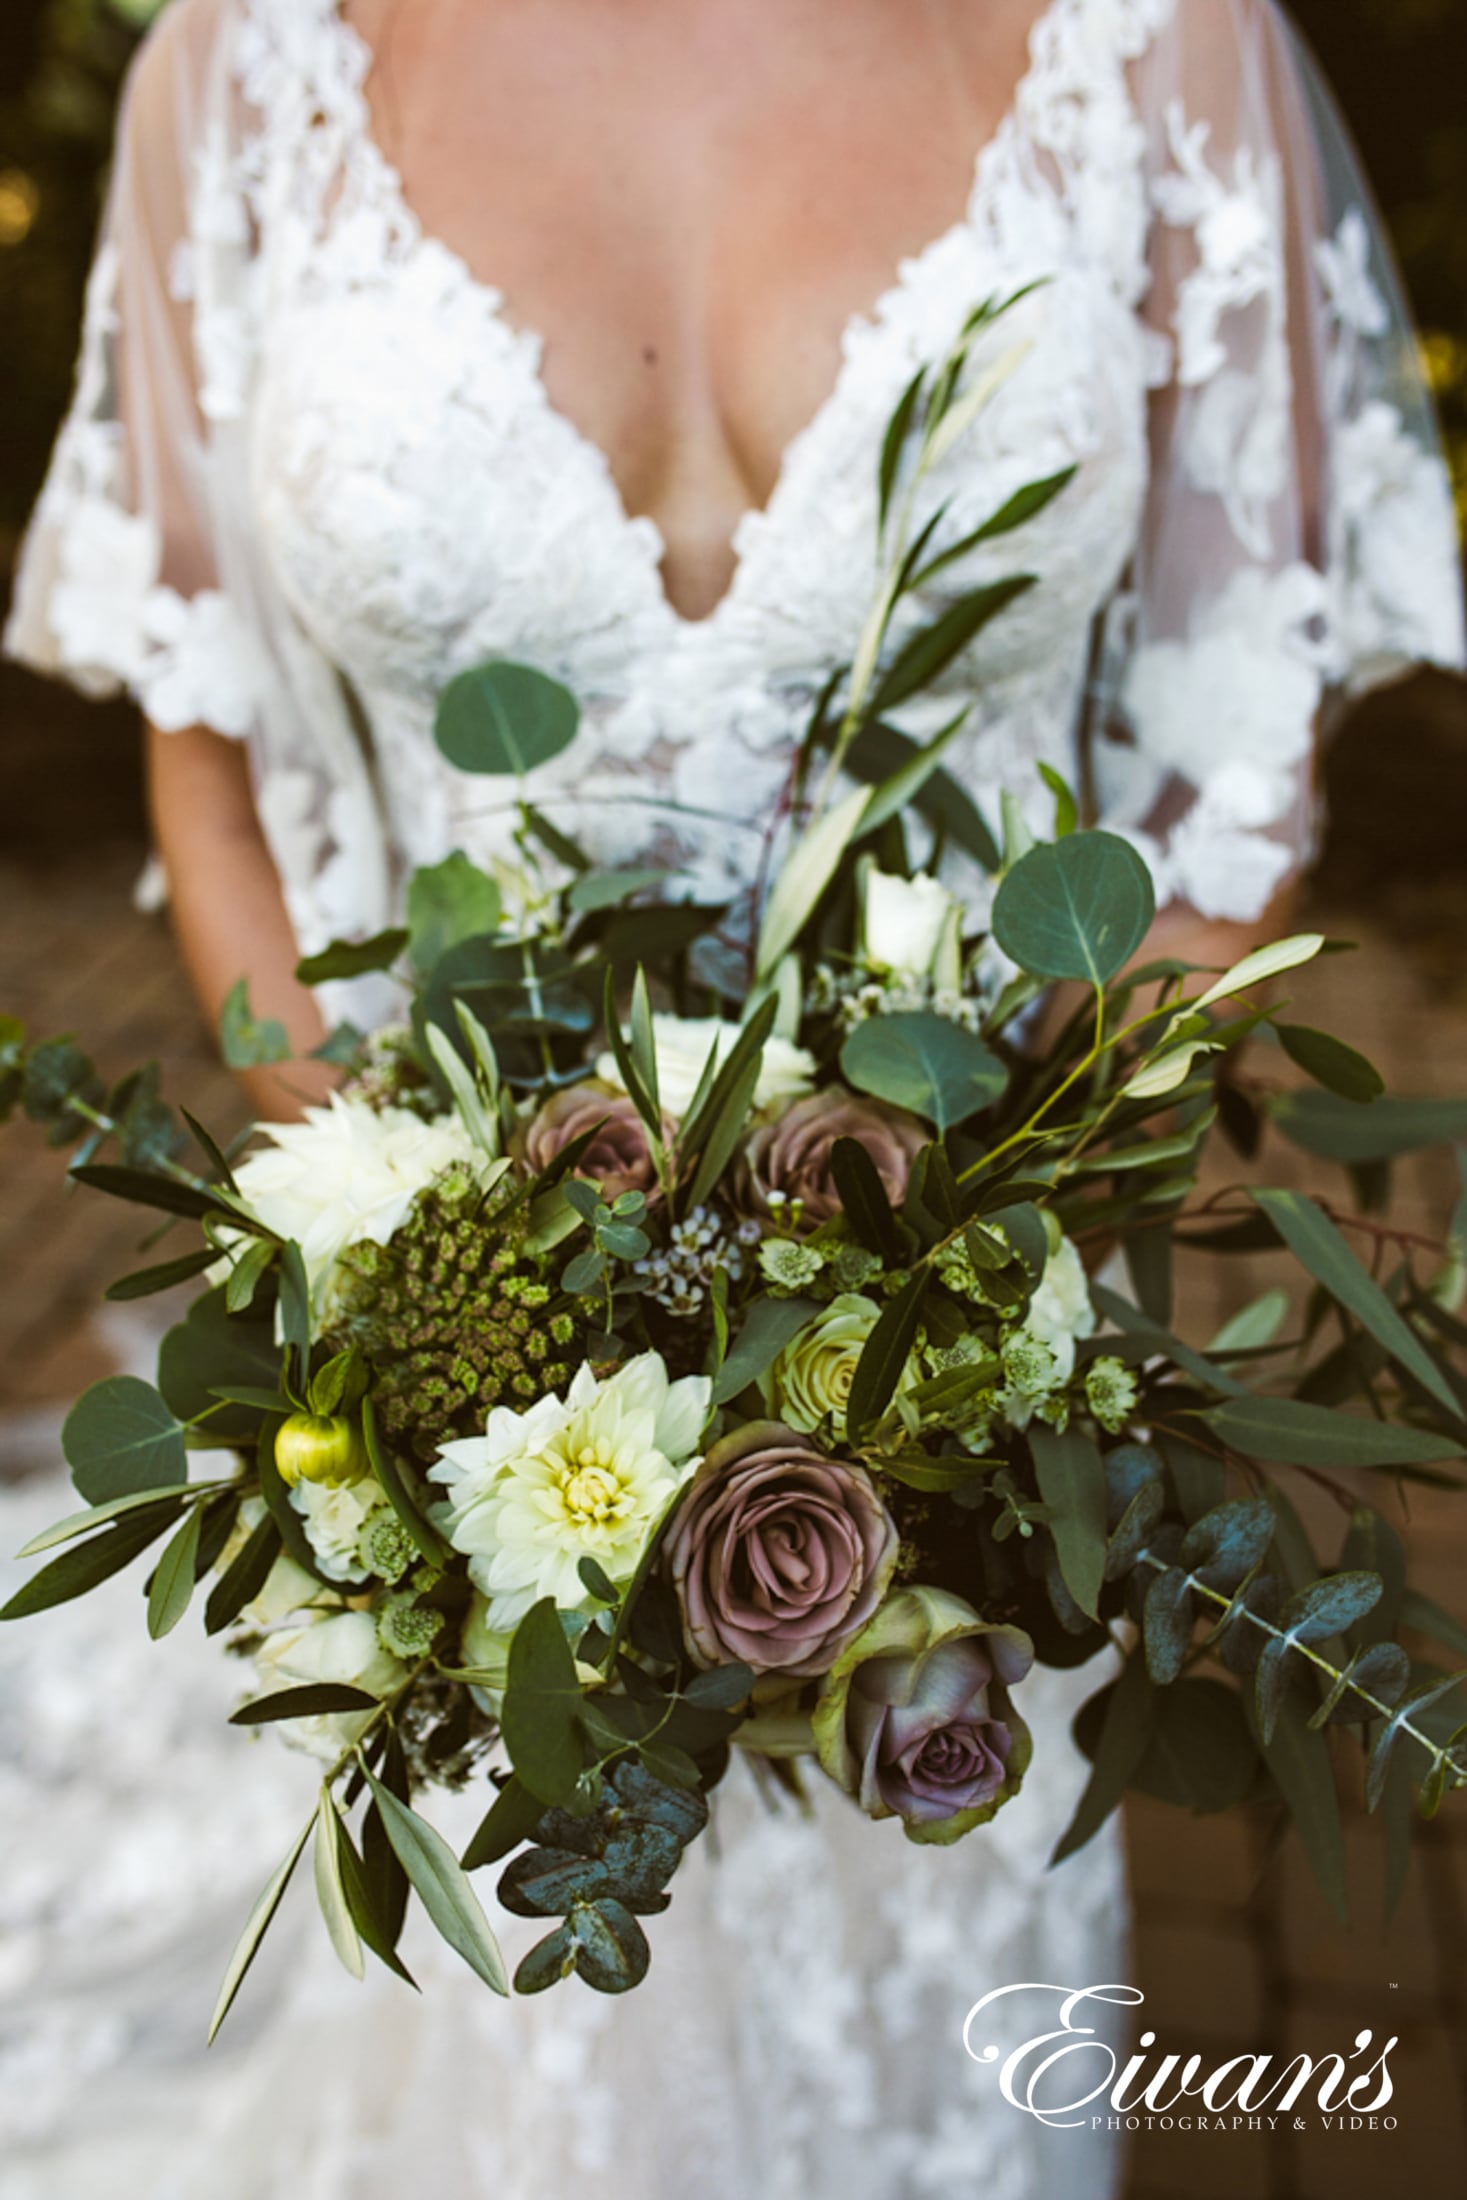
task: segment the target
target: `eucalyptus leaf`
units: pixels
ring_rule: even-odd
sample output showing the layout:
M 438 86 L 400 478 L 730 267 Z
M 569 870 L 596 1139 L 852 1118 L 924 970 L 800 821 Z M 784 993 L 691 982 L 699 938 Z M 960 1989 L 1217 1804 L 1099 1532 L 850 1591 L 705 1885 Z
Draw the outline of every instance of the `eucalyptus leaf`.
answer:
M 621 905 L 634 895 L 662 886 L 675 874 L 663 869 L 643 868 L 584 872 L 574 880 L 567 892 L 566 899 L 568 907 L 578 914 L 588 915 Z
M 279 1311 L 281 1330 L 286 1347 L 295 1354 L 295 1375 L 303 1389 L 308 1375 L 311 1353 L 311 1303 L 308 1276 L 300 1246 L 291 1240 L 281 1250 Z
M 1074 478 L 1077 468 L 1071 466 L 1019 489 L 986 521 L 919 568 L 912 578 L 911 587 L 925 587 L 943 570 L 967 556 L 984 542 L 1015 530 L 1039 514 Z
M 522 777 L 562 753 L 575 739 L 579 724 L 579 707 L 573 694 L 560 683 L 530 666 L 491 660 L 454 678 L 438 702 L 434 731 L 438 750 L 456 767 L 472 774 Z
M 217 1411 L 219 1390 L 256 1390 L 279 1397 L 281 1350 L 274 1337 L 274 1308 L 259 1303 L 247 1314 L 228 1311 L 226 1286 L 220 1286 L 200 1296 L 191 1306 L 185 1319 L 166 1334 L 159 1354 L 158 1386 L 174 1415 L 186 1422 L 208 1413 L 207 1430 L 225 1444 L 252 1441 L 261 1419 L 258 1409 L 242 1408 L 232 1413 Z
M 240 979 L 229 992 L 220 1012 L 219 1031 L 220 1047 L 226 1066 L 235 1069 L 246 1069 L 276 1064 L 291 1059 L 292 1050 L 284 1024 L 275 1018 L 256 1019 L 249 1006 L 248 980 Z
M 1235 964 L 1199 996 L 1184 1006 L 1195 1013 L 1241 993 L 1314 959 L 1326 945 L 1324 935 L 1310 933 L 1292 936 L 1254 951 Z
M 156 1504 L 168 1504 L 175 1512 L 193 1494 L 190 1489 L 175 1485 L 132 1493 L 69 1516 L 33 1537 L 16 1555 L 20 1561 L 37 1556 L 86 1534 L 126 1515 Z
M 1176 1682 L 1185 1664 L 1195 1624 L 1195 1606 L 1187 1571 L 1175 1566 L 1153 1576 L 1145 1594 L 1142 1627 L 1146 1664 L 1152 1680 L 1163 1689 Z
M 1259 1741 L 1263 1757 L 1288 1807 L 1319 1885 L 1342 1924 L 1348 1920 L 1348 1903 L 1343 1836 L 1339 1802 L 1329 1750 L 1323 1736 L 1310 1730 L 1302 1707 L 1287 1699 L 1282 1706 L 1275 1731 L 1267 1742 Z
M 831 1175 L 847 1224 L 861 1245 L 893 1266 L 899 1260 L 900 1246 L 896 1221 L 885 1185 L 868 1148 L 858 1139 L 840 1136 L 831 1147 L 830 1163 Z
M 278 1527 L 268 1512 L 258 1523 L 210 1592 L 205 1608 L 205 1630 L 209 1636 L 220 1632 L 260 1593 L 283 1546 Z
M 421 972 L 431 971 L 447 951 L 466 940 L 495 934 L 502 917 L 502 896 L 495 880 L 475 865 L 463 852 L 455 850 L 439 864 L 419 869 L 409 883 L 407 905 L 408 924 L 406 944 L 415 968 Z
M 1194 1351 L 1158 1322 L 1154 1321 L 1140 1309 L 1104 1285 L 1092 1283 L 1091 1294 L 1097 1309 L 1123 1333 L 1149 1343 L 1157 1355 L 1168 1358 L 1208 1389 L 1230 1397 L 1247 1398 L 1246 1387 L 1203 1355 Z
M 841 1069 L 854 1087 L 921 1116 L 943 1133 L 1000 1098 L 1008 1085 L 1008 1070 L 977 1035 L 937 1013 L 921 1010 L 870 1017 L 855 1027 L 841 1049 Z
M 1104 1463 L 1095 1442 L 1075 1427 L 1061 1432 L 1035 1422 L 1028 1431 L 1041 1497 L 1050 1515 L 1049 1522 L 1064 1582 L 1080 1611 L 1095 1619 L 1105 1570 L 1107 1539 L 1106 1482 Z
M 864 839 L 913 806 L 922 789 L 940 768 L 944 757 L 968 722 L 972 708 L 970 704 L 965 706 L 928 740 L 914 747 L 913 752 L 886 778 L 874 787 L 860 823 L 857 837 Z
M 230 1313 L 243 1312 L 251 1306 L 260 1282 L 275 1258 L 276 1248 L 268 1240 L 253 1240 L 236 1255 L 225 1283 L 225 1306 Z
M 508 1677 L 501 1712 L 501 1727 L 514 1770 L 526 1787 L 546 1804 L 563 1804 L 575 1795 L 585 1761 L 580 1718 L 581 1693 L 574 1660 L 552 1598 L 537 1602 L 517 1628 L 509 1650 Z
M 1259 1768 L 1258 1753 L 1239 1692 L 1214 1678 L 1186 1676 L 1158 1693 L 1155 1720 L 1147 1749 L 1132 1778 L 1136 1790 L 1197 1813 L 1228 1811 L 1245 1800 L 1254 1786 Z
M 955 776 L 939 767 L 922 777 L 912 794 L 912 806 L 935 832 L 944 836 L 991 874 L 1000 869 L 1000 853 L 992 831 L 965 788 Z M 873 786 L 886 781 L 920 754 L 920 743 L 895 728 L 875 721 L 860 728 L 845 756 L 847 774 Z
M 1272 1345 L 1279 1335 L 1288 1316 L 1290 1305 L 1288 1292 L 1278 1287 L 1264 1292 L 1224 1323 L 1206 1348 L 1209 1356 L 1254 1350 Z
M 991 927 L 999 947 L 1022 969 L 1039 978 L 1078 981 L 1101 987 L 1117 975 L 1141 945 L 1155 915 L 1155 894 L 1147 867 L 1126 840 L 1104 832 L 1081 832 L 1053 844 L 1034 845 L 1005 876 L 995 898 Z
M 615 1898 L 607 1897 L 575 1907 L 568 1924 L 575 1947 L 575 1968 L 582 1979 L 596 1991 L 615 1994 L 631 1990 L 645 1977 L 651 1956 L 646 1937 L 636 1918 Z
M 228 1203 L 224 1193 L 161 1173 L 111 1164 L 82 1164 L 68 1171 L 69 1180 L 104 1192 L 128 1202 L 143 1205 L 164 1212 L 197 1219 L 227 1211 Z
M 1104 1693 L 1105 1710 L 1094 1755 L 1091 1774 L 1074 1815 L 1050 1858 L 1053 1866 L 1084 1847 L 1117 1808 L 1145 1754 L 1155 1719 L 1158 1694 L 1141 1657 L 1133 1654 L 1126 1659 L 1118 1679 Z
M 378 1699 L 362 1689 L 340 1683 L 322 1682 L 279 1690 L 241 1705 L 229 1718 L 232 1725 L 253 1726 L 293 1719 L 376 1711 L 380 1707 Z
M 927 371 L 923 366 L 918 369 L 904 388 L 885 428 L 878 467 L 878 525 L 884 531 L 891 498 L 900 467 L 902 455 L 916 415 Z
M 90 1387 L 72 1409 L 63 1426 L 61 1443 L 78 1492 L 95 1506 L 139 1492 L 185 1483 L 188 1469 L 183 1426 L 157 1389 L 135 1376 L 112 1376 Z

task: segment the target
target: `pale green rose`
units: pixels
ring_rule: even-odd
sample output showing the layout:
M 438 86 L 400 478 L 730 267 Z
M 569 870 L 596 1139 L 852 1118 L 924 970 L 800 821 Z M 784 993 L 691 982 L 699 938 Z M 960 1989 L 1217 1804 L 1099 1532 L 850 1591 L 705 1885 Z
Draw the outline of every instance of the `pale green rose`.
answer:
M 933 1587 L 904 1587 L 889 1596 L 870 1622 L 842 1651 L 821 1684 L 812 1724 L 821 1767 L 874 1819 L 899 1816 L 910 1840 L 946 1846 L 989 1819 L 1017 1792 L 1033 1752 L 1029 1730 L 1013 1711 L 1007 1691 L 1033 1666 L 1033 1643 L 1019 1628 L 985 1622 L 962 1599 Z
M 882 1311 L 877 1302 L 861 1294 L 843 1294 L 835 1299 L 790 1341 L 759 1381 L 765 1405 L 791 1428 L 803 1434 L 812 1434 L 826 1424 L 843 1429 L 856 1366 Z M 903 1372 L 899 1389 L 909 1389 L 917 1374 L 910 1367 Z

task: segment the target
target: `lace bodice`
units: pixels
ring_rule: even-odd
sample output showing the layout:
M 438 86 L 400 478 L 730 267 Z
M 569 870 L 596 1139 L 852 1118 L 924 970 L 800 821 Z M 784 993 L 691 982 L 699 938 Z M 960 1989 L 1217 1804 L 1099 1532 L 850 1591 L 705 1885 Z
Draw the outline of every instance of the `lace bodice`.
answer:
M 372 135 L 362 84 L 371 57 L 330 0 L 176 0 L 132 86 L 112 219 L 94 280 L 80 386 L 31 542 L 10 644 L 98 684 L 126 679 L 163 728 L 199 720 L 252 741 L 260 810 L 304 947 L 386 922 L 406 870 L 460 845 L 483 861 L 508 853 L 515 792 L 455 775 L 431 745 L 432 701 L 452 674 L 489 655 L 529 660 L 569 682 L 587 710 L 581 739 L 533 783 L 534 800 L 600 862 L 664 865 L 678 894 L 739 907 L 812 697 L 852 649 L 875 578 L 875 450 L 897 394 L 982 297 L 1038 282 L 1016 316 L 1029 356 L 930 483 L 942 545 L 971 530 L 1024 482 L 1074 464 L 1075 481 L 1019 538 L 988 544 L 945 571 L 910 618 L 1021 562 L 1039 581 L 902 721 L 916 732 L 976 703 L 950 764 L 993 821 L 1002 789 L 1041 807 L 1040 760 L 1085 784 L 1101 819 L 1138 840 L 1162 887 L 1208 916 L 1253 918 L 1310 844 L 1309 756 L 1327 693 L 1419 658 L 1460 659 L 1462 625 L 1449 496 L 1379 238 L 1335 140 L 1323 158 L 1286 34 L 1265 0 L 1049 0 L 1005 120 L 978 156 L 968 206 L 846 330 L 835 387 L 787 451 L 770 502 L 739 525 L 733 585 L 708 619 L 680 617 L 663 591 L 657 526 L 627 513 L 603 455 L 548 399 L 536 334 L 416 220 Z M 160 144 L 183 137 L 175 205 L 159 181 Z

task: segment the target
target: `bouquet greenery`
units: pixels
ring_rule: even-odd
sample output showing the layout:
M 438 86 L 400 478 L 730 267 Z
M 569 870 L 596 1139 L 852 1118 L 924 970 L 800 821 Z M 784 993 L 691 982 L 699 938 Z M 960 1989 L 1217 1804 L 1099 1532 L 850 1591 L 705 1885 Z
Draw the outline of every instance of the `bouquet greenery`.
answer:
M 533 1992 L 572 1972 L 609 1993 L 636 1985 L 650 1960 L 646 1931 L 736 1749 L 775 1787 L 821 1776 L 919 1843 L 949 1843 L 978 1829 L 1018 1792 L 1035 1745 L 1022 1717 L 1026 1674 L 1111 1653 L 1076 1729 L 1094 1770 L 1058 1856 L 1087 1841 L 1132 1786 L 1200 1811 L 1271 1799 L 1296 1822 L 1331 1899 L 1344 1900 L 1333 1739 L 1362 1741 L 1367 1795 L 1400 1834 L 1467 1778 L 1448 1674 L 1415 1664 L 1394 1637 L 1404 1623 L 1462 1649 L 1461 1630 L 1407 1586 L 1397 1535 L 1342 1472 L 1442 1481 L 1467 1444 L 1467 1203 L 1440 1247 L 1284 1188 L 1197 1198 L 1199 1162 L 1214 1126 L 1251 1154 L 1266 1124 L 1345 1167 L 1368 1204 L 1390 1156 L 1457 1131 L 1464 1110 L 1389 1099 L 1360 1055 L 1271 1005 L 1269 983 L 1332 945 L 1314 934 L 1264 945 L 1224 974 L 1136 958 L 1155 914 L 1149 873 L 1126 840 L 1085 829 L 1056 778 L 1054 837 L 1035 842 L 1011 807 L 998 842 L 942 763 L 960 720 L 918 745 L 888 721 L 1029 584 L 1023 576 L 968 594 L 896 644 L 895 611 L 950 558 L 916 522 L 926 473 L 995 386 L 969 359 L 998 302 L 903 396 L 880 455 L 880 582 L 860 648 L 816 702 L 772 847 L 740 992 L 699 957 L 726 912 L 671 902 L 657 873 L 597 871 L 534 805 L 533 772 L 576 737 L 576 699 L 528 666 L 481 665 L 442 696 L 436 738 L 456 766 L 521 782 L 515 874 L 455 855 L 411 880 L 403 927 L 311 958 L 307 982 L 387 972 L 400 982 L 400 1022 L 327 1042 L 345 1080 L 331 1101 L 227 1154 L 200 1124 L 179 1125 L 146 1070 L 110 1093 L 76 1044 L 0 1030 L 0 1100 L 79 1144 L 70 1178 L 187 1224 L 199 1244 L 112 1287 L 129 1299 L 202 1275 L 210 1286 L 163 1342 L 156 1384 L 114 1376 L 81 1397 L 62 1439 L 85 1509 L 35 1540 L 47 1562 L 0 1615 L 15 1620 L 85 1592 L 161 1542 L 146 1588 L 150 1632 L 168 1634 L 201 1591 L 205 1628 L 254 1661 L 241 1724 L 271 1723 L 323 1763 L 317 1807 L 249 1919 L 219 1997 L 220 2024 L 314 1829 L 316 1888 L 335 1949 L 360 1974 L 366 1947 L 393 1969 L 409 1893 L 489 1986 L 509 1986 L 472 1874 L 498 1863 L 500 1902 L 547 1927 L 513 1981 Z M 1172 1332 L 1174 1245 L 1216 1255 L 1287 1248 L 1311 1285 L 1301 1324 L 1273 1291 L 1199 1351 Z M 1257 1101 L 1227 1069 L 1253 1036 L 1272 1038 L 1318 1087 Z M 1275 1469 L 1335 1488 L 1348 1526 L 1341 1549 L 1317 1557 Z M 460 1858 L 415 1806 L 425 1788 L 482 1786 L 484 1822 Z M 936 873 L 954 843 L 998 876 L 982 932 Z M 238 989 L 225 1016 L 225 1052 L 242 1066 L 284 1051 Z M 1022 491 L 981 532 L 998 538 L 1064 492 L 1064 475 Z M 1033 1011 L 1058 983 L 1074 987 L 1074 1012 L 1042 1043 Z

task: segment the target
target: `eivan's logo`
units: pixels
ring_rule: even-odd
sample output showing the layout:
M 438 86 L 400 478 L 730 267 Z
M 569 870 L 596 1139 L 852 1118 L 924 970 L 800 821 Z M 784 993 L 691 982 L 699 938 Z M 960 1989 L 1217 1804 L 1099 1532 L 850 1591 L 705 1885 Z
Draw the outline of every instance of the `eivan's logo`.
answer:
M 1269 2122 L 1300 2107 L 1315 2109 L 1340 2128 L 1360 2128 L 1361 2119 L 1374 2119 L 1394 2096 L 1387 2058 L 1398 2043 L 1394 2036 L 1377 2049 L 1369 2062 L 1350 2071 L 1374 2047 L 1374 2034 L 1363 2029 L 1348 2054 L 1297 2055 L 1288 2060 L 1265 2053 L 1237 2055 L 1207 2070 L 1201 2055 L 1135 2053 L 1122 2066 L 1119 2052 L 1097 2027 L 1103 2013 L 1086 2005 L 1140 2006 L 1146 1997 L 1139 1989 L 1121 1983 L 1074 1988 L 1035 1981 L 992 1989 L 969 2010 L 963 2033 L 965 2050 L 977 2062 L 998 2068 L 1000 2091 L 1010 2104 L 1052 2128 L 1114 2127 L 1113 2119 L 1173 2117 L 1181 2128 L 1226 2128 L 1267 2115 Z M 982 2036 L 996 2027 L 990 2010 L 1006 1996 L 1060 1997 L 1053 2028 L 1039 2031 L 1006 2051 Z M 1137 2042 L 1144 2051 L 1155 2048 L 1157 2034 L 1146 2030 Z

